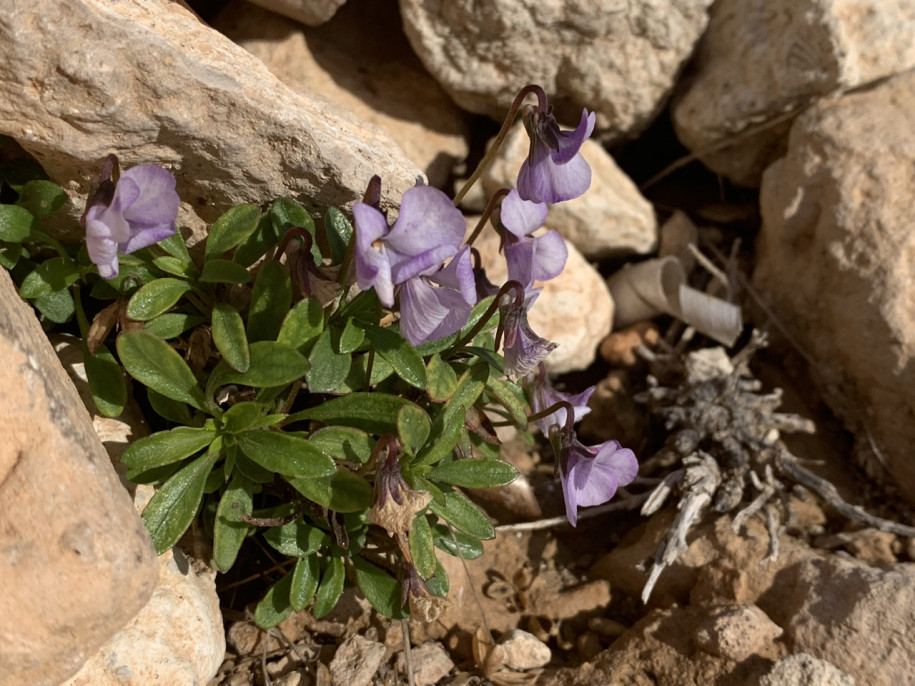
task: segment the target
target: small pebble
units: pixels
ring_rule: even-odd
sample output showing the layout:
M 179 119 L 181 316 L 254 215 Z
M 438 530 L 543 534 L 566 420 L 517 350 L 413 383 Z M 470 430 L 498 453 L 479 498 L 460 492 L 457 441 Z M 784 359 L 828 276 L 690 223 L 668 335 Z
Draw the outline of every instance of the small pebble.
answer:
M 534 669 L 542 667 L 550 662 L 552 655 L 549 647 L 532 634 L 516 628 L 501 645 L 504 650 L 504 665 L 510 668 L 521 671 Z

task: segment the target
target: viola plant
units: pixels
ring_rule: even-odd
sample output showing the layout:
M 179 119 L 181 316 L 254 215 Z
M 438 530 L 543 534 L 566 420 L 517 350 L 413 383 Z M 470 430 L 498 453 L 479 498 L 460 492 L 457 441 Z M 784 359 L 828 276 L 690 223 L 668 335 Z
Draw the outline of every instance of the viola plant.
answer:
M 354 224 L 336 207 L 320 212 L 283 197 L 264 210 L 248 203 L 228 210 L 210 228 L 199 258 L 193 259 L 176 225 L 179 202 L 174 175 L 155 165 L 139 165 L 120 173 L 117 158 L 108 157 L 81 221 L 87 238 L 81 247 L 63 246 L 40 227 L 65 201 L 65 194 L 33 168 L 0 169 L 11 204 L 0 205 L 0 263 L 10 270 L 47 325 L 74 322 L 81 335 L 89 385 L 99 412 L 117 417 L 126 405 L 128 377 L 161 430 L 132 444 L 122 458 L 129 479 L 158 487 L 142 516 L 159 553 L 175 544 L 199 514 L 213 541 L 213 566 L 222 573 L 232 568 L 246 539 L 256 536 L 287 558 L 280 578 L 257 606 L 255 620 L 265 628 L 306 607 L 318 618 L 333 609 L 347 584 L 355 584 L 376 609 L 395 619 L 412 611 L 432 620 L 448 591 L 448 580 L 434 550 L 472 559 L 482 553 L 482 541 L 495 535 L 489 519 L 461 490 L 506 485 L 518 476 L 514 467 L 501 460 L 493 420 L 526 430 L 533 420 L 553 443 L 570 523 L 576 525 L 579 507 L 603 503 L 636 475 L 635 455 L 612 442 L 586 448 L 574 435 L 574 423 L 586 412 L 589 393 L 566 395 L 550 387 L 542 362 L 555 346 L 532 330 L 527 315 L 542 282 L 558 276 L 566 262 L 566 245 L 555 231 L 544 231 L 548 204 L 581 195 L 590 183 L 590 171 L 577 149 L 593 130 L 594 116 L 585 112 L 574 132 L 559 131 L 542 90 L 531 86 L 522 91 L 508 119 L 513 119 L 526 95 L 536 92 L 539 104 L 524 115 L 533 142 L 515 191 L 498 193 L 502 205 L 491 221 L 501 237 L 509 278 L 500 288 L 489 282 L 464 238 L 465 220 L 454 202 L 436 188 L 416 187 L 404 192 L 397 220 L 390 224 L 378 205 L 380 179 L 371 180 L 365 199 L 353 207 Z

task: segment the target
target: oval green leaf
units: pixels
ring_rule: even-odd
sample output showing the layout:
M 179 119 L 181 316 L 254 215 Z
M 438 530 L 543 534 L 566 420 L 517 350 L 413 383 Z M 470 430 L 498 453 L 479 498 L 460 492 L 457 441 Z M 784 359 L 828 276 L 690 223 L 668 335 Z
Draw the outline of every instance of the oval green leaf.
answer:
M 59 211 L 68 199 L 64 190 L 56 184 L 47 180 L 33 180 L 26 183 L 19 192 L 18 205 L 26 209 L 36 218 L 43 219 Z
M 222 361 L 210 375 L 207 386 L 208 393 L 212 394 L 220 387 L 230 383 L 257 388 L 269 388 L 283 386 L 304 377 L 308 369 L 308 361 L 292 347 L 270 341 L 260 341 L 249 345 L 250 364 L 247 371 L 243 373 L 234 370 Z
M 251 515 L 253 508 L 253 484 L 242 475 L 236 474 L 232 479 L 219 502 L 214 523 L 213 544 L 213 565 L 219 572 L 226 572 L 233 566 L 244 539 L 252 527 L 241 519 L 241 515 Z
M 388 362 L 394 369 L 396 374 L 407 383 L 421 390 L 425 390 L 427 386 L 426 368 L 422 357 L 416 349 L 399 334 L 390 329 L 373 326 L 365 326 L 365 332 L 376 352 Z
M 485 540 L 494 538 L 495 534 L 494 528 L 484 513 L 473 503 L 460 493 L 455 491 L 444 494 L 445 503 L 442 505 L 433 500 L 430 504 L 431 511 L 442 519 L 449 522 L 457 529 L 471 536 Z
M 79 279 L 79 270 L 77 264 L 68 257 L 56 257 L 44 261 L 36 268 L 24 277 L 20 289 L 20 295 L 24 298 L 33 299 L 63 290 L 67 288 Z
M 366 480 L 344 468 L 338 468 L 334 474 L 328 477 L 304 479 L 294 478 L 287 479 L 292 486 L 310 500 L 332 511 L 344 513 L 365 511 L 372 505 L 373 492 L 372 488 Z
M 313 617 L 319 619 L 327 615 L 336 605 L 343 591 L 345 576 L 345 569 L 343 559 L 339 557 L 325 558 L 325 568 L 317 592 L 315 604 L 312 610 Z
M 518 477 L 519 473 L 515 467 L 499 459 L 483 458 L 469 458 L 455 461 L 435 467 L 426 475 L 428 479 L 467 488 L 490 488 L 505 485 L 512 482 Z
M 165 340 L 169 340 L 177 337 L 186 331 L 196 326 L 204 321 L 203 317 L 182 313 L 166 313 L 144 323 L 145 330 Z
M 281 526 L 270 528 L 264 533 L 264 537 L 268 544 L 281 553 L 291 557 L 298 557 L 313 556 L 321 547 L 329 545 L 331 541 L 328 534 L 303 520 L 299 519 Z
M 402 597 L 400 583 L 389 574 L 380 568 L 357 556 L 352 558 L 353 566 L 355 570 L 357 584 L 365 597 L 376 610 L 386 617 L 394 619 L 402 619 L 408 616 L 401 604 Z
M 290 601 L 290 593 L 293 572 L 290 572 L 270 588 L 263 599 L 256 606 L 254 614 L 255 623 L 262 629 L 269 629 L 279 624 L 289 616 L 293 610 Z
M 248 342 L 245 333 L 245 327 L 241 315 L 232 306 L 225 303 L 216 303 L 213 308 L 212 315 L 212 331 L 213 341 L 225 361 L 235 370 L 239 372 L 245 372 L 249 369 L 251 360 Z
M 288 422 L 306 420 L 312 420 L 358 428 L 371 434 L 395 433 L 397 417 L 401 407 L 413 403 L 398 396 L 382 393 L 355 392 L 329 400 L 312 408 L 290 415 Z
M 116 347 L 122 364 L 131 376 L 161 394 L 174 400 L 187 403 L 199 410 L 203 410 L 205 405 L 204 394 L 191 370 L 178 353 L 163 340 L 152 334 L 145 331 L 122 332 L 118 337 Z
M 220 259 L 209 260 L 205 263 L 199 280 L 205 283 L 215 283 L 238 284 L 248 283 L 251 278 L 249 271 L 243 266 L 231 261 Z
M 315 479 L 333 474 L 335 466 L 332 460 L 307 440 L 276 431 L 264 430 L 255 430 L 242 433 L 237 436 L 238 447 L 246 456 L 264 469 L 291 477 L 303 477 Z
M 121 463 L 134 470 L 146 470 L 176 462 L 184 459 L 207 447 L 216 437 L 215 432 L 202 428 L 183 426 L 160 432 L 137 440 L 130 445 L 121 457 Z
M 257 227 L 260 211 L 257 206 L 249 204 L 234 206 L 219 217 L 210 229 L 205 248 L 205 257 L 207 261 L 219 257 L 244 241 Z
M 186 530 L 197 513 L 202 497 L 207 478 L 218 455 L 208 453 L 191 462 L 176 473 L 156 492 L 143 512 L 142 517 L 158 554 L 162 553 L 174 545 Z
M 141 287 L 131 298 L 127 306 L 127 316 L 137 321 L 147 321 L 163 313 L 175 305 L 184 293 L 188 292 L 191 288 L 189 283 L 180 279 L 165 277 L 150 282 Z
M 281 264 L 271 261 L 263 264 L 254 285 L 247 323 L 248 341 L 276 340 L 283 322 L 291 307 L 292 287 L 289 275 Z
M 105 344 L 99 346 L 94 355 L 90 353 L 84 340 L 83 345 L 83 357 L 90 390 L 96 407 L 103 416 L 110 417 L 119 417 L 126 406 L 127 398 L 127 390 L 123 370 Z
M 309 355 L 309 369 L 306 375 L 306 382 L 310 391 L 314 393 L 330 393 L 337 389 L 346 378 L 352 363 L 351 355 L 338 353 L 334 348 L 330 329 L 326 329 L 320 334 Z
M 304 355 L 308 355 L 318 337 L 324 329 L 324 312 L 318 300 L 313 298 L 309 298 L 300 301 L 289 311 L 284 320 L 276 341 L 295 348 Z
M 29 211 L 22 207 L 11 205 L 0 205 L 0 240 L 6 241 L 12 243 L 20 243 L 28 237 L 31 231 L 34 221 L 34 217 Z
M 409 545 L 415 568 L 422 578 L 427 579 L 435 573 L 437 560 L 434 549 L 434 544 L 432 530 L 425 514 L 420 514 L 415 519 L 409 535 Z
M 340 426 L 328 426 L 320 429 L 312 433 L 307 439 L 323 452 L 336 460 L 343 460 L 360 464 L 365 464 L 369 459 L 376 442 L 375 438 L 365 432 L 355 428 Z
M 314 596 L 318 586 L 320 571 L 319 559 L 313 555 L 299 558 L 293 571 L 290 592 L 290 602 L 294 611 L 301 611 L 310 603 Z
M 397 420 L 397 431 L 403 445 L 408 454 L 412 456 L 416 455 L 425 444 L 430 434 L 432 423 L 427 414 L 423 409 L 416 405 L 405 405 L 399 410 Z

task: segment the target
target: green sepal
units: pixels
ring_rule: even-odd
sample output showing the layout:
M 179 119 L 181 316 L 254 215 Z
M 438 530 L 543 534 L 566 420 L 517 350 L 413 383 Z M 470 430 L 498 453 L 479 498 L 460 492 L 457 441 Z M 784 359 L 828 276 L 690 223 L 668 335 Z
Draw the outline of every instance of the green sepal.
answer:
M 426 368 L 422 357 L 413 346 L 400 335 L 391 329 L 374 326 L 365 326 L 365 332 L 377 354 L 386 360 L 394 369 L 396 374 L 407 383 L 421 390 L 425 390 L 427 386 Z
M 122 332 L 118 337 L 116 347 L 122 364 L 131 376 L 152 389 L 171 399 L 186 403 L 199 410 L 204 410 L 206 404 L 203 392 L 189 367 L 177 352 L 163 340 L 146 331 Z
M 216 303 L 213 308 L 212 315 L 212 333 L 213 341 L 226 363 L 236 371 L 242 373 L 247 372 L 251 363 L 251 357 L 243 320 L 237 310 L 227 303 Z
M 139 439 L 133 442 L 122 455 L 120 462 L 132 471 L 143 471 L 180 461 L 191 456 L 210 445 L 216 439 L 216 433 L 208 429 L 185 426 L 180 426 L 169 430 L 156 433 Z
M 342 558 L 336 557 L 325 558 L 325 568 L 317 590 L 315 603 L 312 609 L 312 616 L 316 619 L 323 618 L 335 607 L 343 591 L 345 578 L 345 566 Z
M 221 256 L 225 253 L 239 245 L 252 234 L 257 227 L 260 214 L 260 209 L 255 205 L 246 204 L 233 207 L 219 217 L 210 229 L 206 240 L 205 257 L 207 261 Z
M 442 505 L 433 500 L 430 504 L 430 510 L 442 519 L 449 522 L 457 529 L 469 535 L 484 540 L 492 539 L 495 535 L 494 528 L 484 513 L 473 503 L 459 492 L 453 491 L 444 494 L 445 503 Z
M 121 415 L 127 403 L 127 388 L 123 370 L 106 345 L 102 344 L 98 347 L 94 355 L 90 353 L 84 340 L 82 348 L 86 374 L 93 401 L 100 414 L 107 417 L 117 417 Z
M 240 474 L 235 474 L 222 496 L 217 508 L 213 536 L 213 565 L 217 571 L 225 572 L 232 568 L 244 540 L 252 527 L 241 519 L 242 514 L 250 516 L 253 510 L 253 483 Z
M 238 448 L 250 459 L 265 469 L 290 477 L 304 477 L 310 479 L 316 479 L 334 474 L 335 466 L 332 460 L 307 440 L 278 431 L 264 430 L 251 430 L 237 435 Z
M 221 259 L 213 259 L 206 262 L 200 275 L 199 280 L 204 283 L 221 283 L 233 285 L 247 283 L 251 280 L 251 275 L 247 268 L 232 261 Z
M 259 272 L 253 288 L 247 323 L 248 340 L 252 342 L 276 339 L 283 322 L 291 307 L 292 289 L 291 280 L 285 268 L 279 263 L 271 261 L 263 264 Z
M 130 299 L 127 306 L 127 315 L 132 319 L 138 321 L 148 321 L 167 311 L 179 301 L 182 295 L 191 290 L 190 283 L 181 279 L 165 277 L 150 282 L 141 287 Z
M 287 482 L 308 499 L 332 511 L 344 513 L 365 511 L 372 505 L 373 492 L 372 487 L 365 479 L 342 467 L 338 467 L 332 475 L 318 478 L 288 478 Z
M 294 611 L 301 611 L 311 602 L 315 595 L 318 586 L 320 573 L 320 559 L 313 555 L 308 556 L 299 558 L 292 573 L 292 579 L 290 591 L 290 602 Z
M 375 435 L 395 432 L 398 413 L 401 407 L 412 403 L 399 396 L 375 392 L 356 392 L 334 398 L 314 407 L 306 409 L 292 415 L 288 419 L 288 424 L 296 421 L 309 420 L 354 427 Z
M 421 577 L 427 579 L 435 573 L 437 559 L 435 554 L 432 530 L 425 513 L 420 513 L 414 520 L 409 536 L 409 545 L 414 566 Z
M 401 605 L 402 597 L 400 583 L 387 572 L 358 556 L 352 558 L 357 584 L 365 597 L 374 608 L 383 615 L 392 619 L 404 619 L 408 614 Z
M 60 256 L 46 260 L 23 278 L 19 292 L 21 297 L 28 299 L 33 299 L 66 289 L 79 279 L 79 269 L 76 263 L 69 257 Z
M 257 604 L 254 614 L 255 623 L 262 629 L 268 629 L 278 625 L 292 614 L 293 610 L 290 599 L 290 593 L 293 573 L 290 572 L 268 590 L 264 598 Z
M 518 477 L 519 473 L 515 467 L 501 460 L 486 458 L 469 458 L 438 465 L 426 474 L 426 478 L 437 482 L 441 482 L 467 488 L 491 488 L 505 485 L 511 483 Z

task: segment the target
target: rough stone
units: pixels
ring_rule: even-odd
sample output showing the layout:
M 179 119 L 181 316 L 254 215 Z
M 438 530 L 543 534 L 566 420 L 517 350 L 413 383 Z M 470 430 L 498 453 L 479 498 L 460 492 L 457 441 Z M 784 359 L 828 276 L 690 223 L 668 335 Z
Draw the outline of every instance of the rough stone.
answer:
M 369 686 L 385 655 L 385 648 L 383 644 L 367 639 L 357 634 L 349 636 L 338 648 L 329 666 L 333 684 L 344 684 L 348 686 Z
M 915 44 L 911 39 L 915 26 L 915 5 L 905 0 L 719 0 L 711 10 L 711 20 L 697 52 L 695 74 L 675 101 L 672 113 L 677 136 L 691 150 L 699 153 L 742 133 L 740 139 L 700 158 L 708 167 L 741 185 L 758 186 L 763 169 L 784 152 L 784 143 L 790 112 L 801 108 L 814 99 L 881 79 L 915 66 Z M 757 135 L 749 131 L 755 127 L 766 128 Z
M 409 46 L 396 13 L 387 5 L 369 0 L 351 0 L 330 23 L 318 29 L 304 30 L 288 21 L 242 2 L 231 3 L 218 17 L 213 26 L 265 63 L 281 81 L 303 96 L 320 97 L 332 103 L 332 109 L 347 111 L 386 132 L 412 162 L 425 172 L 431 185 L 444 188 L 455 164 L 467 156 L 469 135 L 466 115 L 460 111 L 425 70 Z
M 562 119 L 577 123 L 583 107 L 597 111 L 599 127 L 612 139 L 634 134 L 646 126 L 659 111 L 707 23 L 710 0 L 658 0 L 648 3 L 595 0 L 562 1 L 558 0 L 499 0 L 482 4 L 468 0 L 400 0 L 405 31 L 424 64 L 461 107 L 502 120 L 520 88 L 533 82 L 542 86 L 551 97 Z
M 504 653 L 504 665 L 511 669 L 523 671 L 535 669 L 545 666 L 550 662 L 552 655 L 549 647 L 533 635 L 517 628 L 501 643 Z
M 155 553 L 145 530 L 95 433 L 89 416 L 29 306 L 22 302 L 5 270 L 0 270 L 0 353 L 5 361 L 0 371 L 0 519 L 4 523 L 0 535 L 0 589 L 0 685 L 57 684 L 69 677 L 148 602 L 156 581 Z
M 915 438 L 915 324 L 911 285 L 915 274 L 915 245 L 911 237 L 911 191 L 915 184 L 915 72 L 897 76 L 872 89 L 819 104 L 798 119 L 792 128 L 786 156 L 766 170 L 761 189 L 762 230 L 757 241 L 757 264 L 753 283 L 807 356 L 824 399 L 856 435 L 861 455 L 872 455 L 871 444 L 881 453 L 865 464 L 879 473 L 885 467 L 903 496 L 915 503 L 915 463 L 910 450 Z
M 827 661 L 853 678 L 856 683 L 872 686 L 887 686 L 911 682 L 911 657 L 915 652 L 915 638 L 911 630 L 915 623 L 915 564 L 903 563 L 884 570 L 836 556 L 803 562 L 785 571 L 781 579 L 792 591 L 780 608 L 784 616 L 770 615 L 785 628 L 786 636 L 795 649 Z
M 781 658 L 773 667 L 770 672 L 761 678 L 758 686 L 796 686 L 800 684 L 807 686 L 855 686 L 854 679 L 824 660 L 817 659 L 805 653 L 798 653 Z
M 581 148 L 581 153 L 592 169 L 591 188 L 582 196 L 570 201 L 550 205 L 547 226 L 554 228 L 588 259 L 597 260 L 652 253 L 656 248 L 658 237 L 658 227 L 652 206 L 599 143 L 588 139 Z M 524 127 L 519 124 L 510 131 L 496 159 L 483 175 L 484 188 L 490 196 L 502 187 L 514 188 L 519 170 L 529 151 L 530 142 Z
M 87 190 L 98 173 L 101 160 L 112 151 L 118 155 L 124 168 L 143 163 L 161 163 L 176 173 L 179 194 L 186 204 L 183 222 L 189 213 L 211 222 L 230 206 L 243 202 L 263 203 L 282 196 L 311 198 L 320 205 L 344 205 L 361 198 L 369 178 L 376 173 L 385 178 L 385 202 L 396 199 L 422 175 L 385 134 L 373 126 L 332 108 L 326 101 L 296 93 L 281 83 L 260 61 L 204 24 L 179 4 L 162 0 L 134 0 L 112 4 L 103 0 L 75 0 L 64 5 L 50 0 L 11 0 L 0 9 L 0 132 L 13 138 L 42 164 L 52 179 L 66 188 L 72 200 L 61 220 L 64 240 L 78 240 L 82 237 L 73 219 L 81 214 Z
M 330 20 L 338 10 L 347 0 L 250 0 L 255 4 L 260 6 L 267 10 L 289 18 L 308 26 L 318 26 Z
M 412 647 L 411 656 L 415 686 L 433 686 L 438 683 L 451 672 L 455 665 L 442 646 L 434 642 L 427 642 L 417 647 Z
M 559 345 L 544 361 L 548 372 L 559 374 L 587 368 L 595 359 L 598 346 L 611 329 L 614 310 L 613 302 L 603 278 L 584 258 L 570 242 L 566 240 L 568 260 L 562 273 L 556 278 L 544 283 L 540 295 L 528 313 L 529 324 L 538 335 Z M 507 268 L 504 258 L 499 252 L 499 239 L 495 231 L 487 228 L 473 244 L 481 253 L 483 267 L 492 282 L 500 286 L 507 278 Z M 479 218 L 467 217 L 468 230 L 472 230 Z
M 698 621 L 695 633 L 695 642 L 703 650 L 709 654 L 738 662 L 742 662 L 754 655 L 764 651 L 784 632 L 762 610 L 753 605 L 728 605 L 709 609 Z

